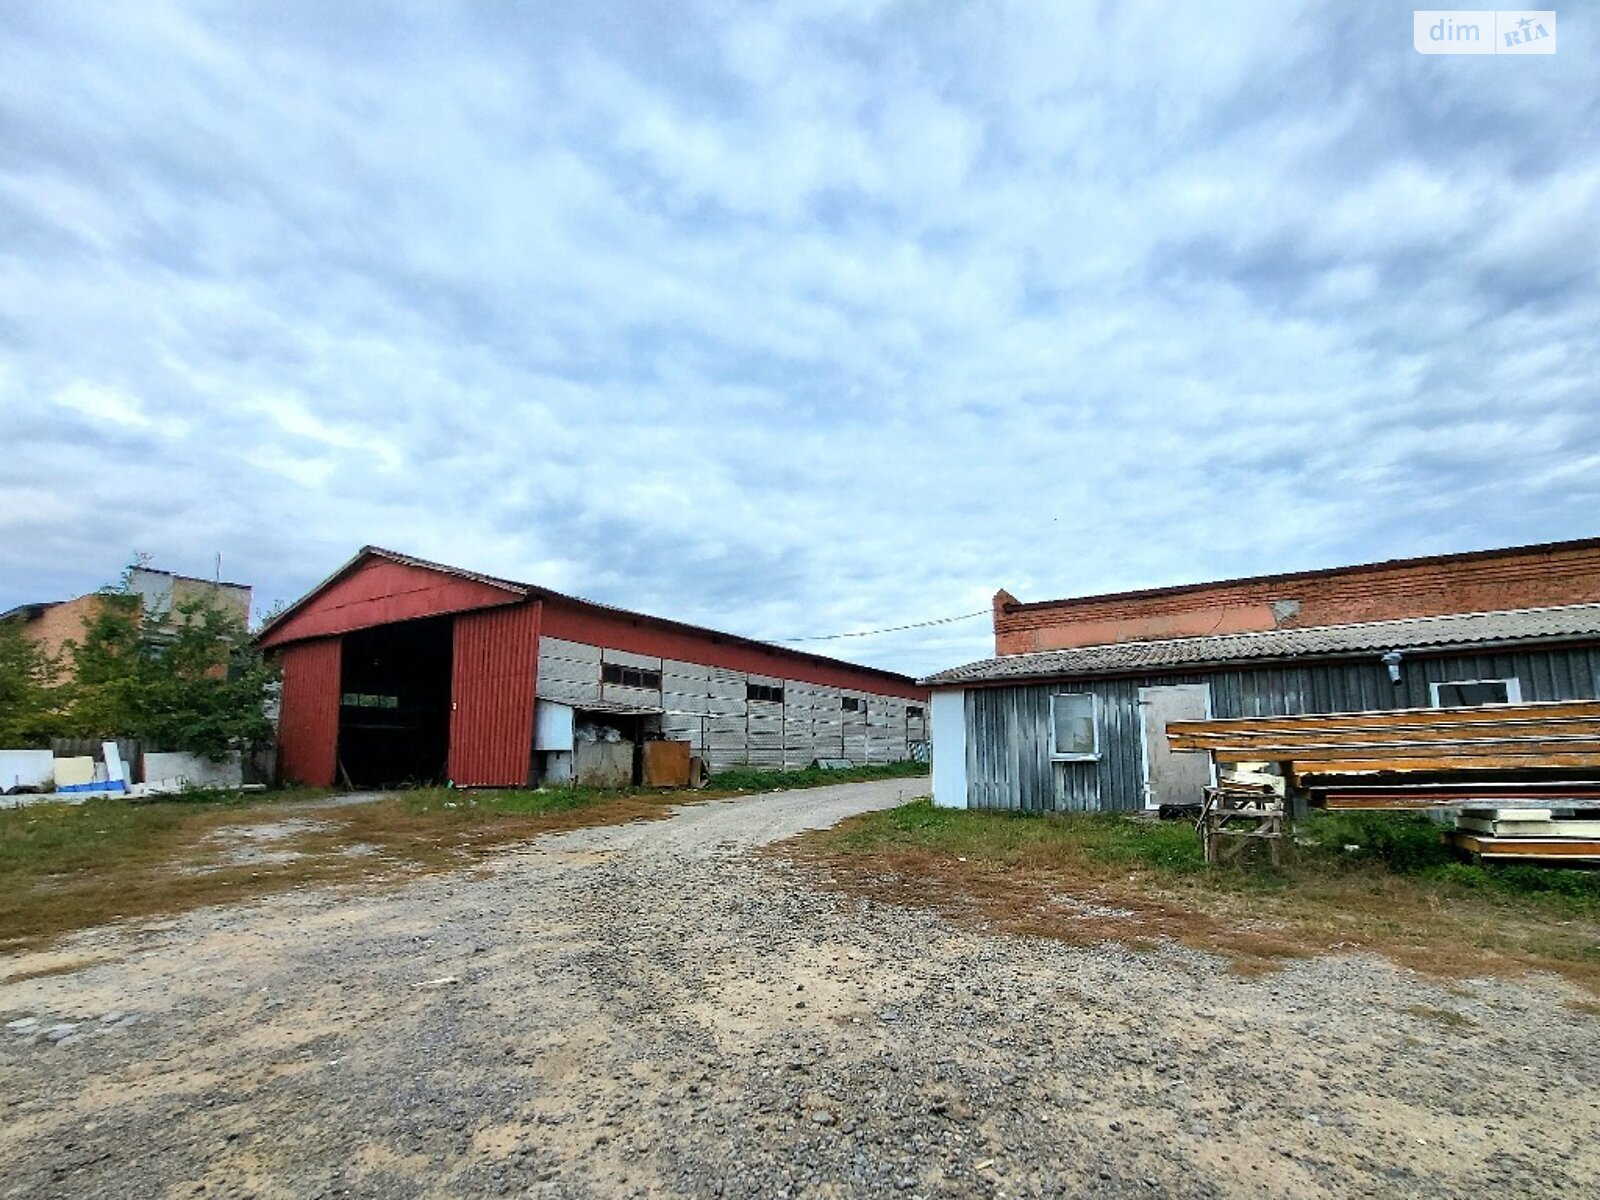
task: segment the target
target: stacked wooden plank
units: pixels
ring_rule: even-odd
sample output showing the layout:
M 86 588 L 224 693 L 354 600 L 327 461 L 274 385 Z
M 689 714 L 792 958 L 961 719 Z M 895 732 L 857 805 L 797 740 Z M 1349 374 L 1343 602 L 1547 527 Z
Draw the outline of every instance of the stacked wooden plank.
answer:
M 1600 804 L 1600 783 L 1577 780 L 1559 783 L 1509 782 L 1479 775 L 1465 775 L 1442 781 L 1394 782 L 1361 781 L 1360 776 L 1349 781 L 1323 779 L 1313 782 L 1312 789 L 1319 806 L 1335 809 L 1395 810 L 1400 811 L 1493 804 L 1505 809 L 1575 803 Z
M 1545 771 L 1600 772 L 1600 700 L 1550 703 L 1170 722 L 1167 733 L 1174 751 L 1210 752 L 1217 763 L 1270 762 L 1286 763 L 1295 779 L 1417 773 L 1436 774 Z

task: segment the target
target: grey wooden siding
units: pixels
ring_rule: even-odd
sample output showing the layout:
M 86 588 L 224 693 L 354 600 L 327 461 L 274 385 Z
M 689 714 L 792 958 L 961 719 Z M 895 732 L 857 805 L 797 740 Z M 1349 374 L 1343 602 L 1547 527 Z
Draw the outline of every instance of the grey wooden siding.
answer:
M 1429 707 L 1431 682 L 1517 677 L 1525 702 L 1600 698 L 1600 646 L 1429 657 L 1406 656 L 1401 684 L 1394 685 L 1375 656 L 1357 661 L 1233 669 L 971 689 L 966 692 L 968 807 L 1039 811 L 1127 811 L 1143 807 L 1143 769 L 1137 693 L 1141 686 L 1183 683 L 1210 683 L 1214 716 L 1231 717 Z M 1093 762 L 1052 763 L 1049 758 L 1049 696 L 1059 692 L 1092 692 L 1100 701 L 1101 758 Z

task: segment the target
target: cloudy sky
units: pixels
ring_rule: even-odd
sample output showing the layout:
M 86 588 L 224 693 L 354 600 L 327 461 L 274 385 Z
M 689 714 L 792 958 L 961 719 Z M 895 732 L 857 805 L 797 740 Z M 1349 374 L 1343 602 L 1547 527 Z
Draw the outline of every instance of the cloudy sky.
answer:
M 1562 8 L 1555 57 L 1422 57 L 1413 51 L 1409 3 L 1206 4 L 674 3 L 71 3 L 0 5 L 0 606 L 77 594 L 114 578 L 136 549 L 162 567 L 253 582 L 259 607 L 298 596 L 366 542 L 772 640 L 841 633 L 982 611 L 998 586 L 1030 599 L 1600 534 L 1600 82 L 1594 9 Z M 985 619 L 806 647 L 915 672 L 983 656 L 992 645 Z

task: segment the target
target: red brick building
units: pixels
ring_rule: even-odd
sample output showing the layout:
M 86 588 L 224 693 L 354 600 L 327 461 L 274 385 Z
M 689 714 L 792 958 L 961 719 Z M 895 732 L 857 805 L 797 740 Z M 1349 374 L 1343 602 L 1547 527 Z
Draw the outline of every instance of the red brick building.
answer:
M 244 625 L 248 624 L 253 592 L 248 585 L 202 579 L 146 567 L 130 568 L 127 577 L 128 592 L 138 598 L 143 615 L 156 618 L 159 633 L 171 633 L 182 618 L 179 612 L 185 603 L 198 600 L 216 607 Z M 106 595 L 97 591 L 68 600 L 25 604 L 0 614 L 0 621 L 17 622 L 26 638 L 34 642 L 48 656 L 58 660 L 59 679 L 70 679 L 73 673 L 70 650 L 83 642 L 87 632 L 103 611 Z
M 1407 618 L 1600 602 L 1600 538 L 1396 560 L 1362 565 L 1026 603 L 1001 590 L 994 598 L 995 649 L 1001 655 L 1115 643 L 1337 625 Z
M 1590 539 L 1022 604 L 1003 590 L 993 602 L 996 657 L 942 671 L 922 681 L 932 688 L 934 800 L 943 806 L 1043 811 L 1124 810 L 1195 801 L 1211 770 L 1204 756 L 1171 753 L 1166 733 L 1170 721 L 1589 700 L 1600 700 L 1600 539 Z

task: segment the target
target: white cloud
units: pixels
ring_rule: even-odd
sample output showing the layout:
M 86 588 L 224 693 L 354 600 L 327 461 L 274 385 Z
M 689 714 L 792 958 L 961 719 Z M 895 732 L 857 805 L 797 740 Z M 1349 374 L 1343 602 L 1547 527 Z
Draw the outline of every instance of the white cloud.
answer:
M 94 384 L 80 379 L 63 387 L 53 395 L 54 405 L 87 418 L 100 428 L 113 427 L 157 434 L 165 438 L 180 438 L 188 432 L 188 422 L 168 417 L 160 418 L 151 416 L 139 398 L 115 386 Z
M 3 493 L 0 605 L 106 580 L 134 545 L 175 569 L 203 569 L 218 549 L 269 598 L 295 596 L 367 541 L 774 639 L 886 626 L 982 609 L 999 585 L 1031 598 L 1595 532 L 1591 463 L 1600 451 L 1593 214 L 1600 160 L 1581 123 L 1597 85 L 1577 53 L 1488 77 L 1489 63 L 1414 56 L 1401 8 L 1284 7 L 787 5 L 775 13 L 639 6 L 609 12 L 431 7 L 407 24 L 352 10 L 105 5 L 97 14 L 0 13 L 18 69 L 0 83 L 0 119 L 19 132 L 0 159 L 0 442 L 30 481 Z M 811 646 L 921 671 L 987 651 L 981 621 Z M 88 444 L 115 456 L 117 470 L 73 485 L 44 468 Z

